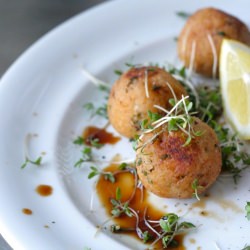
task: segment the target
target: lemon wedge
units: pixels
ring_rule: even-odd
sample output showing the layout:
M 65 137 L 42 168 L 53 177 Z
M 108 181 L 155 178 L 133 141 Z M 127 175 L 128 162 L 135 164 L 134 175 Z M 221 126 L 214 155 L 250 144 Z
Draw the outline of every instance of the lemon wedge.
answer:
M 222 43 L 220 55 L 220 81 L 224 110 L 226 119 L 227 119 L 237 133 L 240 138 L 245 139 L 250 139 L 250 47 L 234 40 L 224 39 Z

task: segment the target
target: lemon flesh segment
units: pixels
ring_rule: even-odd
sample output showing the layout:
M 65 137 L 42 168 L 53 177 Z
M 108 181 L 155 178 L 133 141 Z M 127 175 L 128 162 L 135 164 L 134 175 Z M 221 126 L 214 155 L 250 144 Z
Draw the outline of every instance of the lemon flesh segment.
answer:
M 225 39 L 222 44 L 221 50 L 220 61 L 220 77 L 222 96 L 225 111 L 225 115 L 236 131 L 242 139 L 250 139 L 250 47 L 247 46 L 235 41 Z
M 227 91 L 229 108 L 236 118 L 241 125 L 245 126 L 249 124 L 250 124 L 250 113 L 249 100 L 250 96 L 248 96 L 248 93 L 250 93 L 250 89 L 249 84 L 245 84 L 245 82 L 241 79 L 237 80 L 233 80 L 228 82 Z

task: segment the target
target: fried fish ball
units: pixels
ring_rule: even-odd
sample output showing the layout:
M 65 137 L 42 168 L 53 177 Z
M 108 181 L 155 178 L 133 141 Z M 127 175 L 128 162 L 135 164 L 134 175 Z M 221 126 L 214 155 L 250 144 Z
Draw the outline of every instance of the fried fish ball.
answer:
M 193 71 L 209 77 L 218 77 L 218 69 L 220 49 L 223 38 L 228 38 L 250 45 L 250 32 L 245 24 L 235 17 L 217 9 L 213 8 L 205 8 L 200 10 L 199 10 L 188 19 L 178 39 L 178 53 L 180 58 L 184 63 L 186 67 L 193 67 Z
M 158 109 L 153 106 L 158 105 L 166 109 L 170 108 L 169 99 L 174 98 L 170 88 L 172 89 L 177 99 L 180 99 L 182 95 L 186 95 L 185 88 L 165 70 L 158 67 L 148 66 L 146 67 L 133 67 L 125 73 L 116 81 L 111 90 L 108 102 L 108 115 L 110 122 L 118 132 L 128 138 L 132 138 L 139 133 L 140 127 L 140 122 L 145 119 L 148 119 L 148 111 L 160 113 Z
M 217 137 L 213 129 L 197 118 L 194 118 L 193 123 L 193 129 L 202 133 L 201 135 L 193 138 L 189 144 L 184 146 L 187 136 L 187 135 L 180 130 L 169 132 L 167 130 L 158 135 L 156 139 L 146 145 L 145 148 L 138 148 L 136 158 L 136 166 L 139 178 L 146 189 L 161 197 L 170 198 L 189 198 L 193 196 L 194 190 L 192 186 L 197 180 L 197 190 L 199 194 L 203 193 L 216 179 L 221 171 L 222 161 L 221 153 Z M 145 134 L 138 146 L 139 147 L 152 138 L 153 134 L 152 132 L 149 134 Z

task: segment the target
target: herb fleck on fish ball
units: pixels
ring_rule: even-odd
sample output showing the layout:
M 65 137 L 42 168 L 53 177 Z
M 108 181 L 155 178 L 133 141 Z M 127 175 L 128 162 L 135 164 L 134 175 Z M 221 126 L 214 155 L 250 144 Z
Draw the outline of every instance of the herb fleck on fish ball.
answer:
M 220 49 L 223 38 L 232 39 L 250 45 L 250 32 L 245 24 L 235 17 L 217 9 L 213 8 L 204 8 L 194 13 L 187 21 L 178 39 L 178 53 L 180 58 L 184 63 L 186 67 L 190 67 L 196 72 L 209 77 L 218 77 L 218 69 Z
M 140 133 L 140 122 L 143 120 L 148 118 L 148 110 L 155 113 L 160 111 L 153 105 L 158 105 L 166 109 L 170 108 L 169 99 L 174 98 L 172 91 L 173 91 L 177 99 L 180 99 L 182 95 L 186 95 L 185 88 L 165 70 L 158 67 L 149 66 L 145 67 L 132 67 L 126 72 L 116 81 L 111 90 L 108 102 L 108 115 L 110 122 L 115 129 L 122 135 L 129 138 L 133 138 L 136 134 Z
M 193 183 L 197 182 L 198 186 L 197 190 L 198 194 L 205 192 L 209 186 L 213 184 L 220 173 L 222 164 L 221 152 L 218 139 L 213 129 L 199 119 L 194 117 L 192 125 L 195 132 L 200 131 L 201 135 L 193 138 L 189 144 L 184 146 L 187 136 L 183 131 L 179 130 L 170 132 L 166 129 L 161 133 L 152 141 L 146 144 L 144 148 L 141 147 L 154 136 L 154 132 L 149 133 L 144 135 L 139 142 L 136 158 L 136 168 L 140 179 L 145 188 L 158 196 L 168 198 L 190 198 L 194 195 Z

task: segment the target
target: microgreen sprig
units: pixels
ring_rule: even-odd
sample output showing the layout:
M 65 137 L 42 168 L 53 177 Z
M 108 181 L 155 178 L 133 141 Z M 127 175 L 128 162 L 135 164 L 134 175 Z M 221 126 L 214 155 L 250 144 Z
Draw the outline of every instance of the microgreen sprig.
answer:
M 194 103 L 195 109 L 198 109 L 200 104 L 200 99 L 198 91 L 194 86 L 193 82 L 189 79 L 187 75 L 185 66 L 184 66 L 179 69 L 174 66 L 170 64 L 166 64 L 166 67 L 169 73 L 177 80 L 183 85 L 187 92 L 190 97 L 190 101 Z
M 143 148 L 149 143 L 153 141 L 157 136 L 163 132 L 166 124 L 169 132 L 173 131 L 180 130 L 187 135 L 187 139 L 183 146 L 187 146 L 195 136 L 200 136 L 202 131 L 194 131 L 192 125 L 194 112 L 190 112 L 192 108 L 192 102 L 188 102 L 188 96 L 182 96 L 181 100 L 171 99 L 170 98 L 169 103 L 174 107 L 169 111 L 160 106 L 154 104 L 154 107 L 165 113 L 165 116 L 158 119 L 151 123 L 149 128 L 144 130 L 139 138 L 140 141 L 146 133 L 150 133 L 157 130 L 157 129 L 162 128 L 159 132 L 155 133 L 152 137 L 141 146 Z M 144 123 L 144 125 L 148 123 Z
M 110 88 L 110 85 L 107 83 L 97 78 L 87 70 L 83 67 L 81 67 L 81 71 L 84 76 L 92 83 L 98 87 L 100 88 L 98 89 L 109 92 Z
M 42 163 L 42 158 L 43 160 L 42 156 L 40 156 L 34 160 L 31 160 L 31 158 L 29 154 L 29 144 L 30 140 L 32 137 L 32 135 L 31 134 L 27 134 L 24 141 L 24 150 L 25 160 L 23 164 L 21 165 L 21 169 L 24 169 L 28 164 L 37 165 L 35 166 L 40 166 Z
M 195 228 L 195 225 L 189 222 L 180 222 L 180 217 L 177 215 L 173 213 L 169 213 L 165 215 L 158 221 L 148 221 L 148 223 L 154 224 L 154 228 L 158 225 L 159 225 L 161 230 L 158 234 L 158 236 L 155 240 L 149 247 L 153 247 L 159 240 L 161 240 L 164 247 L 165 248 L 169 246 L 170 244 L 174 243 L 174 238 L 177 234 L 181 233 L 187 229 L 194 228 Z
M 115 182 L 115 177 L 113 173 L 111 172 L 102 171 L 97 168 L 98 167 L 91 166 L 90 169 L 93 170 L 89 173 L 88 178 L 89 179 L 90 179 L 98 175 L 100 175 L 104 176 L 105 180 L 107 180 L 113 183 Z
M 107 110 L 107 104 L 103 104 L 102 106 L 97 107 L 92 103 L 90 102 L 85 104 L 84 103 L 83 108 L 91 112 L 91 117 L 94 117 L 96 115 L 103 117 L 107 119 L 108 119 Z
M 226 172 L 232 174 L 235 184 L 237 184 L 238 180 L 241 176 L 241 172 L 246 169 L 250 167 L 250 154 L 241 149 L 240 147 L 244 146 L 243 142 L 239 140 L 236 133 L 232 135 L 229 129 L 220 124 L 214 120 L 213 120 L 209 122 L 209 124 L 214 130 L 220 142 L 220 146 L 222 155 L 222 169 L 224 172 L 223 176 Z
M 209 124 L 210 126 L 210 121 L 216 120 L 222 113 L 222 101 L 221 92 L 220 92 L 218 87 L 215 87 L 201 86 L 197 88 L 197 92 L 199 97 L 199 105 L 197 108 L 197 114 L 201 120 Z
M 28 158 L 28 156 L 25 157 L 25 162 L 21 165 L 21 169 L 24 169 L 29 163 L 37 166 L 40 166 L 42 162 L 42 156 L 39 156 L 36 160 L 32 160 Z
M 124 213 L 125 214 L 129 217 L 132 217 L 133 215 L 133 213 L 130 207 L 129 206 L 129 202 L 127 201 L 123 203 L 121 201 L 121 189 L 118 187 L 117 186 L 116 193 L 116 198 L 114 199 L 115 198 L 110 199 L 110 201 L 113 206 L 112 211 L 111 209 L 111 214 L 116 217 L 118 217 L 122 214 Z
M 247 202 L 246 207 L 245 205 L 246 217 L 249 221 L 250 219 L 250 202 Z
M 176 234 L 182 233 L 191 228 L 196 228 L 192 223 L 184 221 L 185 222 L 180 222 L 180 217 L 175 214 L 171 213 L 164 215 L 160 220 L 154 221 L 147 219 L 146 213 L 148 208 L 145 208 L 143 216 L 144 226 L 139 226 L 139 214 L 134 208 L 130 206 L 132 200 L 135 195 L 136 189 L 140 186 L 135 169 L 131 167 L 125 163 L 119 164 L 118 170 L 111 172 L 102 171 L 95 167 L 91 167 L 92 172 L 89 175 L 89 179 L 97 175 L 101 175 L 106 176 L 106 180 L 113 182 L 115 179 L 115 175 L 125 172 L 129 172 L 133 174 L 135 179 L 134 189 L 129 199 L 125 201 L 122 200 L 122 192 L 120 188 L 121 187 L 117 187 L 114 195 L 116 197 L 109 199 L 112 206 L 110 213 L 111 213 L 111 218 L 103 223 L 98 229 L 102 229 L 104 225 L 112 219 L 123 216 L 134 217 L 135 219 L 135 226 L 126 228 L 116 224 L 110 225 L 111 232 L 115 233 L 132 232 L 136 232 L 137 236 L 145 243 L 149 241 L 153 241 L 150 247 L 153 247 L 157 242 L 161 240 L 164 247 L 172 245 L 177 244 L 174 238 Z M 111 181 L 110 176 L 112 176 Z
M 194 194 L 194 198 L 195 196 L 197 200 L 200 201 L 200 196 L 199 198 L 198 190 L 203 188 L 203 187 L 199 185 L 199 183 L 198 179 L 194 179 L 194 181 L 193 181 L 191 186 L 194 191 L 193 196 Z
M 92 149 L 90 147 L 86 147 L 81 151 L 82 155 L 81 157 L 74 165 L 74 167 L 81 167 L 82 165 L 82 163 L 91 161 L 92 159 Z
M 73 142 L 74 144 L 79 145 L 89 145 L 93 147 L 98 148 L 98 149 L 104 146 L 104 144 L 100 143 L 100 142 L 99 138 L 93 138 L 89 137 L 85 139 L 85 138 L 78 136 Z
M 250 246 L 249 245 L 245 245 L 243 249 L 241 250 L 250 250 Z
M 73 141 L 74 144 L 79 145 L 83 145 L 84 144 L 84 140 L 83 137 L 79 136 Z
M 149 237 L 149 235 L 147 233 L 143 232 L 139 226 L 139 217 L 137 212 L 132 208 L 129 205 L 131 198 L 125 202 L 121 202 L 121 197 L 122 197 L 120 188 L 118 187 L 117 186 L 116 193 L 116 199 L 112 198 L 110 201 L 113 206 L 111 213 L 113 217 L 119 217 L 123 214 L 124 214 L 129 217 L 135 217 L 136 221 L 135 230 L 139 238 L 144 240 L 145 242 L 145 237 Z M 116 226 L 115 228 L 113 225 L 113 232 L 117 232 L 115 229 L 118 227 Z
M 185 19 L 189 18 L 191 15 L 192 14 L 182 11 L 177 11 L 176 14 L 178 16 Z

